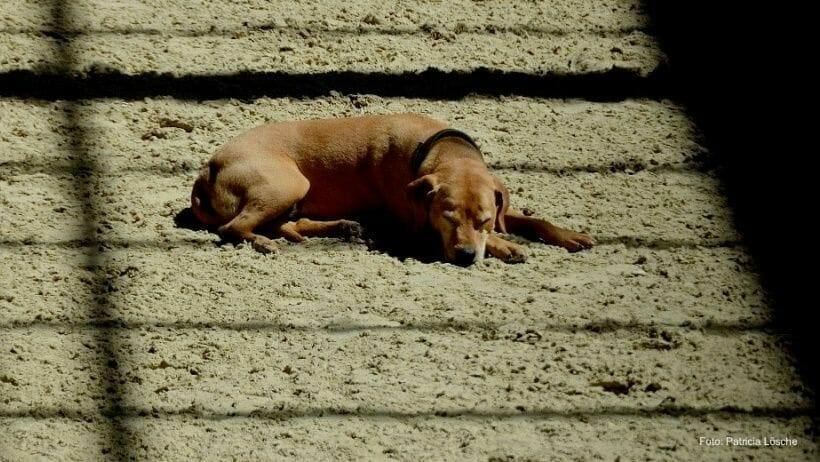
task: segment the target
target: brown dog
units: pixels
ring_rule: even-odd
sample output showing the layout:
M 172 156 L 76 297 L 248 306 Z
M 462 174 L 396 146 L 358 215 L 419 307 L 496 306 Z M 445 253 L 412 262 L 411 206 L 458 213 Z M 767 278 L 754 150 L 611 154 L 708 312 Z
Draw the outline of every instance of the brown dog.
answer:
M 589 236 L 555 226 L 544 220 L 527 216 L 509 209 L 509 194 L 503 184 L 489 172 L 475 143 L 465 134 L 447 128 L 446 124 L 421 115 L 403 114 L 276 123 L 257 127 L 240 135 L 221 148 L 201 171 L 192 191 L 192 210 L 205 225 L 218 226 L 220 236 L 249 241 L 256 249 L 264 252 L 276 250 L 275 242 L 255 232 L 262 224 L 274 224 L 277 235 L 298 242 L 309 236 L 344 236 L 359 225 L 346 219 L 365 212 L 386 211 L 401 225 L 416 230 L 431 226 L 440 236 L 446 261 L 467 265 L 481 260 L 487 253 L 508 263 L 525 260 L 524 248 L 498 236 L 495 232 L 517 234 L 575 251 L 592 246 L 595 242 Z

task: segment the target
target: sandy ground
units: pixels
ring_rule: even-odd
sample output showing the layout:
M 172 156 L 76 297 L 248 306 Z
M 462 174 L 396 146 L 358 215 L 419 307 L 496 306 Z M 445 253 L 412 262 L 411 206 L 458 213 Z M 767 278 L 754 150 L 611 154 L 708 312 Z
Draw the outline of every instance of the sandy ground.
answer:
M 117 71 L 127 74 L 151 72 L 185 75 L 233 73 L 239 71 L 257 72 L 312 73 L 343 71 L 396 73 L 421 71 L 430 67 L 448 71 L 467 71 L 479 68 L 542 74 L 567 74 L 622 69 L 645 75 L 656 69 L 663 58 L 653 38 L 645 32 L 647 21 L 637 0 L 595 2 L 571 0 L 552 2 L 435 2 L 331 1 L 235 2 L 220 1 L 152 0 L 136 2 L 124 11 L 121 4 L 104 0 L 72 1 L 64 14 L 71 20 L 59 22 L 61 33 L 42 34 L 54 28 L 51 2 L 38 0 L 12 0 L 8 13 L 0 13 L 0 70 L 52 70 L 58 62 L 62 72 Z M 59 52 L 67 37 L 74 58 L 70 64 L 61 62 Z
M 135 101 L 104 99 L 73 102 L 0 98 L 0 407 L 0 460 L 133 458 L 164 460 L 212 459 L 589 460 L 817 460 L 817 443 L 810 418 L 813 396 L 800 379 L 782 336 L 772 329 L 773 314 L 752 260 L 736 230 L 711 158 L 682 107 L 666 100 L 630 99 L 612 103 L 515 97 L 473 97 L 452 101 L 337 94 L 321 98 L 187 101 L 158 97 Z M 552 2 L 326 2 L 280 2 L 275 9 L 261 2 L 135 2 L 124 9 L 107 2 L 75 1 L 61 37 L 41 33 L 54 25 L 48 4 L 13 0 L 0 13 L 0 71 L 49 70 L 60 60 L 78 74 L 95 69 L 187 75 L 245 71 L 307 73 L 328 71 L 389 72 L 486 67 L 520 72 L 579 74 L 622 67 L 646 76 L 662 61 L 638 2 L 564 0 Z M 513 192 L 513 204 L 598 237 L 602 245 L 578 255 L 524 240 L 531 254 L 526 264 L 508 266 L 493 259 L 469 269 L 396 257 L 362 243 L 317 239 L 264 256 L 243 245 L 218 246 L 216 235 L 177 226 L 175 216 L 186 207 L 195 172 L 219 145 L 245 129 L 267 121 L 405 111 L 421 112 L 445 120 L 475 136 L 489 164 Z M 702 447 L 697 437 L 797 438 L 797 447 Z

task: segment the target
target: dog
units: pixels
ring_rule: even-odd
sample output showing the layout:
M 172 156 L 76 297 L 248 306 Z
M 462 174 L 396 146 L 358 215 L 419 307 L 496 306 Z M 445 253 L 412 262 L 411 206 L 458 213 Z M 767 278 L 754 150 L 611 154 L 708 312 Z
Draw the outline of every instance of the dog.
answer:
M 574 251 L 591 247 L 596 243 L 590 236 L 556 226 L 548 222 L 511 209 L 508 189 L 489 170 L 476 143 L 465 133 L 448 127 L 446 123 L 419 114 L 399 114 L 273 123 L 250 129 L 222 146 L 203 168 L 194 184 L 191 197 L 192 211 L 203 224 L 215 228 L 224 239 L 249 241 L 260 252 L 276 252 L 277 246 L 272 239 L 256 231 L 265 224 L 277 236 L 299 243 L 307 237 L 346 237 L 360 230 L 358 223 L 348 219 L 369 212 L 387 212 L 397 225 L 413 231 L 431 230 L 440 237 L 444 261 L 465 266 L 481 261 L 488 254 L 505 262 L 516 263 L 526 260 L 525 248 L 503 238 L 498 234 L 515 234 Z

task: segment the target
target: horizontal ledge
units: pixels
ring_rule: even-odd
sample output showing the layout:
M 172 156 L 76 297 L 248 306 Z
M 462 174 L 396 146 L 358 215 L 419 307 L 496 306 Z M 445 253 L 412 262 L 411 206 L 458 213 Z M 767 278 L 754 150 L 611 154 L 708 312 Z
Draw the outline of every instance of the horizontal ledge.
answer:
M 92 421 L 99 417 L 118 420 L 123 419 L 187 417 L 210 420 L 246 419 L 281 420 L 304 418 L 345 418 L 396 419 L 441 418 L 479 420 L 492 419 L 512 420 L 529 419 L 547 420 L 552 419 L 578 419 L 618 417 L 654 418 L 667 416 L 674 417 L 693 417 L 714 416 L 718 417 L 745 416 L 760 418 L 796 418 L 816 415 L 816 410 L 810 407 L 785 408 L 775 407 L 754 407 L 747 409 L 732 406 L 710 407 L 678 406 L 674 405 L 645 408 L 634 408 L 623 406 L 611 406 L 598 409 L 577 409 L 563 410 L 546 408 L 506 410 L 445 409 L 433 411 L 400 411 L 385 409 L 259 409 L 247 411 L 223 412 L 192 408 L 176 409 L 141 409 L 111 405 L 96 412 L 56 408 L 40 408 L 25 410 L 0 410 L 0 418 L 55 418 Z
M 620 101 L 632 98 L 674 98 L 665 70 L 656 71 L 647 77 L 643 77 L 633 70 L 614 68 L 606 72 L 577 75 L 557 74 L 538 75 L 521 72 L 505 72 L 482 67 L 467 71 L 455 71 L 447 72 L 433 68 L 418 72 L 397 73 L 340 71 L 301 74 L 280 72 L 245 72 L 217 75 L 178 75 L 149 73 L 128 75 L 117 72 L 92 72 L 85 75 L 64 75 L 55 70 L 47 72 L 20 70 L 0 73 L 0 97 L 20 97 L 50 100 L 73 100 L 103 98 L 137 100 L 148 97 L 169 96 L 184 100 L 199 100 L 232 98 L 249 99 L 264 97 L 314 97 L 332 94 L 369 94 L 451 100 L 459 99 L 471 94 L 496 96 L 509 95 L 555 98 L 578 98 L 596 101 Z
M 48 321 L 40 320 L 27 322 L 15 321 L 0 324 L 0 331 L 10 331 L 32 329 L 73 329 L 105 331 L 133 330 L 147 328 L 185 330 L 215 330 L 233 332 L 319 332 L 337 334 L 408 332 L 429 333 L 452 332 L 499 333 L 502 338 L 507 324 L 449 321 L 421 323 L 411 323 L 395 326 L 373 325 L 342 325 L 308 326 L 270 321 L 226 322 L 180 321 L 146 321 L 142 322 L 109 320 L 67 321 Z M 655 329 L 681 329 L 694 330 L 713 335 L 741 335 L 751 332 L 765 332 L 773 334 L 787 334 L 775 322 L 719 322 L 705 321 L 701 322 L 665 323 L 603 320 L 577 324 L 535 324 L 531 327 L 539 331 L 557 333 L 578 333 L 645 332 Z M 521 328 L 529 328 L 522 323 Z
M 430 25 L 399 27 L 359 26 L 317 27 L 310 25 L 281 25 L 265 23 L 232 28 L 219 28 L 214 25 L 208 28 L 172 28 L 164 29 L 141 27 L 112 27 L 103 29 L 49 28 L 10 28 L 0 29 L 0 34 L 17 35 L 40 35 L 63 43 L 77 37 L 117 35 L 132 36 L 136 35 L 151 36 L 196 38 L 201 37 L 217 37 L 232 38 L 245 33 L 283 32 L 298 33 L 309 35 L 382 35 L 391 36 L 414 35 L 434 35 L 443 33 L 495 35 L 501 33 L 510 33 L 518 35 L 553 36 L 581 35 L 603 37 L 626 35 L 635 32 L 653 33 L 649 27 L 633 26 L 593 30 L 584 28 L 556 28 L 538 27 L 526 24 L 503 25 L 499 24 L 479 24 L 450 27 L 439 25 Z

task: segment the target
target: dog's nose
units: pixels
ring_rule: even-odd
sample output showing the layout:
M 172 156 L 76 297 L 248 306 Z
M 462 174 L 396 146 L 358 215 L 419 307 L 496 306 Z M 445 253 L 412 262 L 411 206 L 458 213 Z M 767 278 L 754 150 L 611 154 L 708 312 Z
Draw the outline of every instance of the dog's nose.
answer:
M 475 248 L 471 246 L 465 246 L 456 248 L 455 257 L 456 255 L 456 263 L 460 265 L 469 265 L 475 262 L 476 253 Z

